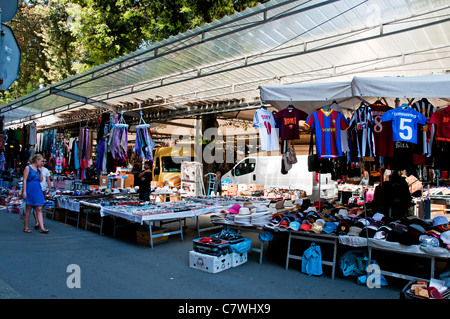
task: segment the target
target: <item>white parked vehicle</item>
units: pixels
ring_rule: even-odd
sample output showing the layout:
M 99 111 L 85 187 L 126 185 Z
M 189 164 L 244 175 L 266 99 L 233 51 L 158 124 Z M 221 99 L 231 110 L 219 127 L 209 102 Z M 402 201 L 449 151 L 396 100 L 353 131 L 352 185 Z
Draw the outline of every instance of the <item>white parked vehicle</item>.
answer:
M 260 156 L 246 157 L 239 162 L 228 172 L 222 176 L 222 185 L 233 184 L 264 184 L 265 189 L 273 187 L 275 188 L 296 189 L 305 191 L 307 195 L 315 199 L 319 199 L 319 184 L 316 180 L 316 173 L 308 171 L 307 155 L 299 155 L 297 158 L 297 163 L 292 165 L 291 169 L 284 176 L 281 172 L 281 156 Z M 331 198 L 337 195 L 337 183 L 331 179 L 331 174 L 320 174 L 320 198 Z

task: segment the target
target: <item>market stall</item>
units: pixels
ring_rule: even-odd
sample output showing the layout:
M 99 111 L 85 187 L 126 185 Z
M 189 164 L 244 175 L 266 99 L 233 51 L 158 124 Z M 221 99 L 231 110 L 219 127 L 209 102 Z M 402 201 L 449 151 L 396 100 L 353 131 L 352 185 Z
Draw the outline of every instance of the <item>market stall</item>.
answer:
M 364 214 L 359 217 L 363 220 L 370 220 L 376 213 L 382 213 L 385 217 L 403 224 L 408 223 L 413 216 L 426 222 L 439 217 L 445 218 L 444 225 L 448 225 L 449 183 L 448 177 L 449 165 L 449 123 L 450 75 L 427 75 L 411 77 L 356 77 L 347 82 L 310 83 L 260 87 L 261 99 L 280 110 L 285 110 L 290 106 L 304 111 L 309 114 L 305 121 L 306 129 L 312 131 L 311 136 L 310 156 L 314 156 L 315 166 L 311 170 L 320 174 L 328 170 L 340 181 L 338 204 L 359 206 Z M 437 254 L 422 248 L 428 245 L 424 230 L 421 243 L 416 235 L 413 243 L 400 243 L 400 248 L 394 243 L 367 238 L 339 236 L 339 244 L 351 246 L 367 247 L 370 254 L 373 249 L 377 249 L 425 257 L 431 259 L 431 276 L 434 277 L 434 262 L 437 257 L 448 260 L 447 244 L 442 241 L 433 244 Z M 333 174 L 336 163 L 347 168 Z M 372 226 L 375 230 L 380 228 L 387 220 Z M 340 125 L 326 124 L 329 118 Z M 315 136 L 315 156 L 312 149 L 314 132 Z M 339 113 L 345 114 L 348 121 L 339 118 Z M 435 230 L 434 236 L 439 240 L 441 233 Z M 349 225 L 341 226 L 348 230 L 353 224 L 354 220 Z M 401 274 L 385 273 L 389 275 L 402 276 Z M 358 229 L 365 228 L 363 223 Z M 435 204 L 440 199 L 439 206 Z M 405 233 L 408 227 L 404 226 Z

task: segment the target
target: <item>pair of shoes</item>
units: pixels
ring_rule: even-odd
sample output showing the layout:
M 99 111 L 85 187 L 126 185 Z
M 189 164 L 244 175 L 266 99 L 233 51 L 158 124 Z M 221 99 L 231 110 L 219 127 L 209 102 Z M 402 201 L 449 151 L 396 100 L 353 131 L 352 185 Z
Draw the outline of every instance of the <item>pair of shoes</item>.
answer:
M 49 232 L 48 228 L 47 230 L 43 229 L 45 230 L 40 230 L 40 233 L 46 234 L 50 233 Z
M 34 229 L 37 230 L 38 229 L 40 225 L 38 224 L 36 225 L 34 225 Z
M 31 233 L 31 230 L 27 229 L 22 230 L 26 233 Z

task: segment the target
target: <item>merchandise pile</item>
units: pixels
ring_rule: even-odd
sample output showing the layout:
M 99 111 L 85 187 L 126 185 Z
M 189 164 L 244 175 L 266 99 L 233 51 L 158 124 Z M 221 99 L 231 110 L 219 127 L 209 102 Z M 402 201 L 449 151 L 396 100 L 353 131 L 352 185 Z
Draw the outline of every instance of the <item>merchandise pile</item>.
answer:
M 208 237 L 198 238 L 193 240 L 193 250 L 190 251 L 189 258 L 190 267 L 196 269 L 211 273 L 215 273 L 223 271 L 227 269 L 241 265 L 247 261 L 247 252 L 250 250 L 252 241 L 248 238 L 241 235 L 231 230 L 223 230 L 221 233 L 215 234 Z

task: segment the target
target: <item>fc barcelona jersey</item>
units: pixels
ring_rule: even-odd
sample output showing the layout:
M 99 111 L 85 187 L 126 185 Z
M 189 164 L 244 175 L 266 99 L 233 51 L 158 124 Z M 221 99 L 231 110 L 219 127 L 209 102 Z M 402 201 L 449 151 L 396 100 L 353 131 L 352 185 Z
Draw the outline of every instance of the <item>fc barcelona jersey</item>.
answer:
M 341 137 L 341 130 L 346 130 L 349 126 L 348 122 L 342 114 L 333 110 L 327 112 L 321 109 L 310 114 L 305 123 L 305 127 L 308 129 L 315 129 L 315 142 L 317 155 L 321 158 L 330 158 L 342 156 Z

